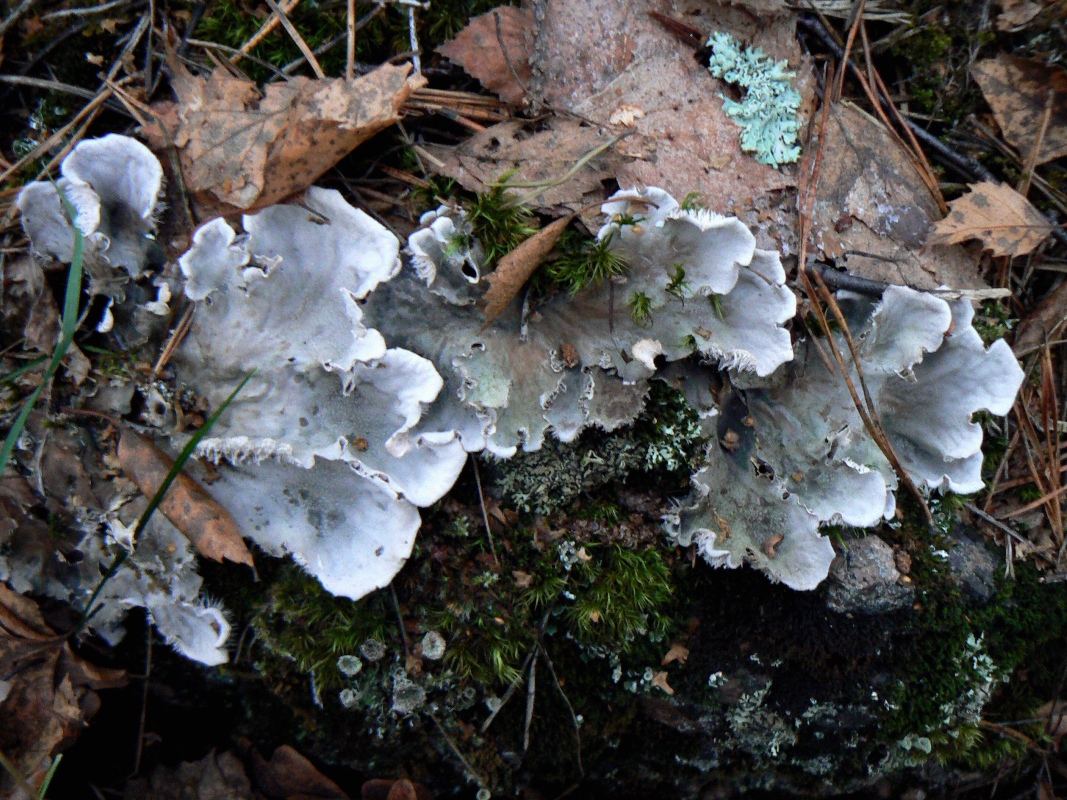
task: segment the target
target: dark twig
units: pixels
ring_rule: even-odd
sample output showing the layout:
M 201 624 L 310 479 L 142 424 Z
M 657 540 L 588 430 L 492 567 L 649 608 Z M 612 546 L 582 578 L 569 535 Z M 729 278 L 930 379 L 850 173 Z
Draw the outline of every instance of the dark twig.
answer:
M 6 32 L 16 23 L 36 4 L 37 0 L 23 0 L 23 2 L 13 10 L 11 14 L 0 22 L 0 37 L 3 37 Z
M 506 63 L 513 78 L 522 90 L 525 97 L 529 98 L 530 94 L 526 84 L 521 80 L 511 59 L 505 42 L 503 37 L 502 26 L 499 11 L 494 11 L 494 17 L 497 40 Z

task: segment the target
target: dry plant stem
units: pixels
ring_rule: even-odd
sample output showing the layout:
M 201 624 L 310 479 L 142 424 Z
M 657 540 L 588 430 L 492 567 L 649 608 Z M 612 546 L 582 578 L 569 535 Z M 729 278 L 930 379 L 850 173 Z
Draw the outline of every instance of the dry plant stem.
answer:
M 1031 544 L 1027 539 L 1001 521 L 970 503 L 965 503 L 963 507 L 972 512 L 978 517 L 1014 539 L 1027 545 Z
M 488 516 L 485 503 L 479 472 L 477 465 L 476 458 L 472 455 L 470 459 L 476 481 L 482 515 L 490 548 L 494 561 L 499 569 L 501 565 L 497 554 Z
M 527 681 L 527 701 L 525 717 L 523 748 L 523 754 L 527 753 L 529 749 L 530 739 L 530 730 L 533 718 L 536 693 L 536 672 L 537 660 L 535 657 L 530 664 L 529 677 Z
M 356 5 L 355 0 L 348 0 L 347 4 L 346 31 L 347 36 L 346 53 L 346 70 L 345 74 L 346 80 L 350 81 L 354 80 L 355 74 L 356 34 Z
M 231 57 L 230 61 L 235 64 L 259 44 L 276 28 L 280 21 L 279 16 L 273 12 L 257 32 L 245 43 L 235 55 Z M 287 14 L 295 8 L 301 0 L 285 0 L 282 7 Z
M 1016 190 L 1024 197 L 1028 194 L 1036 167 L 1038 155 L 1043 144 L 1049 126 L 1054 105 L 1055 90 L 1051 87 L 1048 91 L 1041 122 L 1032 147 L 1027 157 L 1023 172 L 1023 176 Z
M 154 381 L 169 361 L 178 346 L 190 330 L 195 309 L 195 304 L 190 304 L 172 333 L 152 370 L 150 379 Z
M 111 88 L 106 88 L 99 93 L 67 123 L 46 140 L 13 164 L 0 175 L 0 183 L 2 183 L 14 173 L 27 164 L 45 154 L 77 125 L 112 96 Z
M 1017 429 L 1010 440 L 1007 448 L 999 463 L 990 486 L 990 489 L 984 507 L 984 512 L 989 512 L 992 504 L 993 497 L 1000 491 L 998 485 L 1007 467 L 1008 461 L 1019 441 L 1020 431 Z M 1012 482 L 1013 485 L 1021 485 L 1023 484 Z M 1025 479 L 1018 479 L 1027 482 Z
M 845 45 L 842 61 L 846 62 L 850 61 L 850 56 L 857 32 L 862 22 L 866 0 L 858 0 L 852 10 L 848 36 Z M 838 74 L 835 87 L 830 93 L 831 102 L 839 102 L 842 96 L 844 80 L 846 75 L 846 70 L 841 69 Z
M 577 764 L 580 775 L 584 778 L 585 774 L 581 752 L 581 740 L 580 725 L 572 705 L 563 689 L 555 672 L 553 664 L 543 644 L 540 648 L 540 653 L 543 658 L 549 670 L 552 681 L 559 692 L 570 713 L 575 733 L 576 741 L 576 754 Z
M 939 180 L 916 137 L 911 124 L 901 113 L 891 99 L 891 95 L 879 73 L 873 64 L 865 24 L 861 27 L 865 56 L 868 67 L 875 81 L 875 87 L 882 95 L 884 104 L 888 106 L 893 113 L 900 127 L 908 138 L 910 145 L 907 149 L 914 159 L 918 160 L 919 171 L 937 203 L 942 214 L 947 214 L 948 207 L 940 188 Z M 881 106 L 882 102 L 875 105 Z
M 501 19 L 498 11 L 494 11 L 494 17 L 497 40 L 504 58 L 512 77 L 522 90 L 525 98 L 528 98 L 530 94 L 528 88 L 520 78 L 514 65 L 511 59 L 503 36 Z
M 1015 517 L 1036 509 L 1067 492 L 1067 486 L 1060 486 L 1059 488 L 1022 507 L 1001 515 L 1000 519 L 1005 520 Z
M 1047 498 L 1050 520 L 1052 524 L 1053 540 L 1058 544 L 1063 541 L 1063 521 L 1061 503 L 1059 499 L 1061 484 L 1061 473 L 1058 456 L 1060 445 L 1058 400 L 1055 385 L 1055 377 L 1050 351 L 1047 346 L 1042 353 L 1042 371 L 1040 391 L 1042 423 L 1045 431 L 1046 475 L 1049 481 L 1051 490 Z
M 138 732 L 133 770 L 131 776 L 132 778 L 140 773 L 141 761 L 143 753 L 144 738 L 147 713 L 147 707 L 152 661 L 153 629 L 149 624 L 147 628 L 145 670 L 143 677 L 142 703 L 140 712 Z
M 313 52 L 301 36 L 286 14 L 275 0 L 264 0 L 277 16 L 281 24 L 304 56 L 312 70 L 318 79 L 325 79 L 326 76 Z
M 0 37 L 3 37 L 8 30 L 16 23 L 36 4 L 37 0 L 24 0 L 2 21 L 0 21 Z
M 852 357 L 863 392 L 866 409 L 862 404 L 841 353 L 827 324 L 826 319 L 820 308 L 818 314 L 832 352 L 839 366 L 849 392 L 865 426 L 879 448 L 889 461 L 903 484 L 913 495 L 919 503 L 930 528 L 935 530 L 936 524 L 925 498 L 904 469 L 883 428 L 878 417 L 864 377 L 858 353 L 846 321 L 833 295 L 822 281 L 821 276 L 816 274 L 821 294 L 831 309 L 844 335 Z
M 540 645 L 536 641 L 524 660 L 523 665 L 517 677 L 510 683 L 501 700 L 500 704 L 495 711 L 492 711 L 480 728 L 481 733 L 485 733 L 499 714 L 506 704 L 515 693 L 522 682 L 522 675 L 526 674 L 532 660 L 536 658 Z
M 462 753 L 440 723 L 436 715 L 431 710 L 430 717 L 454 753 L 459 759 L 469 773 L 482 788 L 489 791 L 490 789 L 484 778 L 477 772 L 466 757 Z
M 230 55 L 239 54 L 240 50 L 214 42 L 191 38 L 186 40 L 187 44 L 203 48 L 214 62 L 222 61 L 213 51 L 217 50 Z M 285 80 L 291 80 L 291 76 L 286 73 L 283 69 L 279 70 L 276 66 L 250 55 L 244 55 L 245 59 L 273 73 L 275 77 Z M 182 56 L 183 61 L 189 64 L 194 63 Z M 304 63 L 302 58 L 299 63 Z

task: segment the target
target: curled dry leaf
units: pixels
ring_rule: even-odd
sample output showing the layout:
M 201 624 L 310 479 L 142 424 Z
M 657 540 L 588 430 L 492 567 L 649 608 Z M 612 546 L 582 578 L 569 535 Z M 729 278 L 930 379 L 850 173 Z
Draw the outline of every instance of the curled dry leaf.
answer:
M 677 642 L 672 644 L 669 650 L 662 660 L 661 665 L 665 666 L 677 660 L 681 664 L 686 664 L 689 654 L 689 650 L 683 645 Z
M 63 743 L 72 741 L 100 706 L 94 690 L 124 685 L 124 672 L 117 670 L 101 670 L 84 661 L 74 654 L 64 637 L 58 635 L 48 626 L 36 604 L 0 583 L 0 735 L 0 749 L 19 771 L 29 787 L 36 791 L 43 781 L 56 751 Z M 26 797 L 6 770 L 0 770 L 0 796 L 14 798 Z
M 492 323 L 507 307 L 551 251 L 575 215 L 571 215 L 556 220 L 523 242 L 512 251 L 502 258 L 494 272 L 486 277 L 491 286 L 484 296 L 486 304 L 484 312 L 486 319 L 485 327 Z
M 502 6 L 472 19 L 469 24 L 451 41 L 438 48 L 438 52 L 459 66 L 506 102 L 518 105 L 522 103 L 532 77 L 529 61 L 532 50 L 534 15 L 531 9 Z M 502 40 L 507 54 L 501 47 Z
M 1046 295 L 1018 326 L 1013 345 L 1014 352 L 1020 358 L 1027 353 L 1043 345 L 1046 341 L 1061 338 L 1058 334 L 1067 320 L 1067 283 L 1063 283 Z
M 182 471 L 172 484 L 159 508 L 166 518 L 188 538 L 201 555 L 219 562 L 224 559 L 253 566 L 252 555 L 244 543 L 237 525 L 231 515 L 194 479 Z M 119 440 L 118 453 L 121 468 L 146 496 L 151 498 L 163 483 L 173 464 L 172 460 L 159 448 L 130 430 L 124 430 Z
M 936 223 L 926 245 L 953 244 L 977 238 L 995 256 L 1010 257 L 1024 255 L 1034 250 L 1051 234 L 1052 226 L 1025 198 L 1008 185 L 985 182 L 969 185 L 970 192 L 951 202 L 948 216 Z
M 409 77 L 410 65 L 384 65 L 357 80 L 297 78 L 265 86 L 262 96 L 255 83 L 216 69 L 208 79 L 192 75 L 171 49 L 166 60 L 177 101 L 153 104 L 156 121 L 143 130 L 154 149 L 162 150 L 172 142 L 176 146 L 185 184 L 196 200 L 210 207 L 246 209 L 267 206 L 306 188 L 364 141 L 399 120 L 402 103 L 426 81 L 421 75 Z
M 652 686 L 657 687 L 669 695 L 675 695 L 675 690 L 668 684 L 668 675 L 666 671 L 661 671 L 654 674 L 652 681 Z
M 1000 0 L 1001 12 L 996 19 L 996 28 L 1001 31 L 1011 31 L 1020 29 L 1035 18 L 1043 9 L 1042 3 L 1031 0 Z
M 972 66 L 971 70 L 1007 141 L 1018 150 L 1023 161 L 1027 159 L 1041 127 L 1049 92 L 1054 91 L 1052 114 L 1035 163 L 1039 165 L 1067 154 L 1067 71 L 1060 67 L 1049 66 L 1033 60 L 1000 53 L 997 57 L 978 62 Z

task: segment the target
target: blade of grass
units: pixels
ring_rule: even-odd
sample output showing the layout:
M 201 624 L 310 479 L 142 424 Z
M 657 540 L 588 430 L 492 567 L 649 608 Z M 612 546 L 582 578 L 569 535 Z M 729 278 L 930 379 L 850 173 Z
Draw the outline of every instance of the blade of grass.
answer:
M 151 518 L 162 502 L 168 490 L 180 473 L 200 442 L 208 433 L 221 415 L 255 374 L 254 371 L 244 378 L 206 422 L 204 426 L 197 430 L 175 460 L 163 482 L 153 496 L 135 526 L 132 538 L 135 542 L 147 525 Z M 123 551 L 114 560 L 91 595 L 86 605 L 79 623 L 72 633 L 73 636 L 84 630 L 88 623 L 99 608 L 94 609 L 93 606 L 105 586 L 121 567 L 130 555 L 129 551 Z
M 42 363 L 48 360 L 48 356 L 42 356 L 28 362 L 6 374 L 0 380 L 0 384 L 5 384 L 14 381 L 22 375 L 30 371 Z
M 76 223 L 77 212 L 66 197 L 61 187 L 57 185 L 56 190 L 70 222 L 74 238 L 73 256 L 67 281 L 61 327 L 61 338 L 54 351 L 41 383 L 24 403 L 23 407 L 11 428 L 0 451 L 0 475 L 5 470 L 18 440 L 21 436 L 29 416 L 40 397 L 57 371 L 67 351 L 72 343 L 78 320 L 78 310 L 82 285 L 84 240 L 81 232 Z
M 47 772 L 37 796 L 37 800 L 45 800 L 48 789 L 54 777 L 56 771 L 63 757 L 62 753 L 55 756 L 52 763 Z

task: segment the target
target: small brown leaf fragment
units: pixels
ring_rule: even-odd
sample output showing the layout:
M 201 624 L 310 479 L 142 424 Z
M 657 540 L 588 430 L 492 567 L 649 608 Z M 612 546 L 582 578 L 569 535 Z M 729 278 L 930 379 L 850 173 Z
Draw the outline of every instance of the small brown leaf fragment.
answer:
M 996 28 L 1001 31 L 1011 31 L 1020 29 L 1036 17 L 1042 10 L 1042 4 L 1033 0 L 1000 0 L 1001 11 L 996 21 Z
M 667 653 L 661 661 L 661 665 L 665 666 L 677 660 L 681 664 L 686 664 L 689 654 L 689 649 L 679 643 L 673 643 Z
M 177 56 L 173 41 L 169 43 L 166 62 L 177 101 L 153 104 L 154 119 L 143 130 L 154 150 L 176 146 L 186 188 L 195 199 L 209 209 L 264 207 L 306 188 L 364 141 L 399 120 L 404 101 L 426 81 L 421 75 L 409 76 L 410 65 L 384 65 L 357 80 L 296 78 L 266 85 L 261 94 L 256 84 L 217 68 L 207 79 L 191 74 Z
M 517 570 L 512 572 L 515 587 L 519 589 L 524 589 L 528 588 L 532 585 L 533 577 L 531 574 Z
M 560 349 L 560 355 L 566 367 L 571 368 L 577 367 L 581 362 L 579 353 L 572 343 L 564 342 Z
M 767 556 L 773 560 L 776 556 L 776 548 L 784 539 L 783 534 L 776 534 L 763 542 L 762 549 Z
M 668 673 L 665 671 L 661 671 L 654 674 L 652 681 L 652 686 L 657 687 L 669 695 L 673 695 L 676 693 L 668 683 Z
M 1038 61 L 1005 54 L 1001 54 L 993 58 L 980 61 L 971 66 L 971 71 L 993 113 L 1005 139 L 1018 150 L 1021 158 L 1025 161 L 1034 145 L 1041 125 L 1050 88 L 1054 92 L 1052 114 L 1035 163 L 1039 165 L 1067 155 L 1067 71 L 1060 67 L 1046 65 Z
M 1067 283 L 1062 283 L 1047 294 L 1022 321 L 1017 328 L 1013 348 L 1014 352 L 1019 356 L 1031 351 L 1052 339 L 1059 338 L 1058 334 L 1067 320 Z
M 925 245 L 950 245 L 973 239 L 980 240 L 986 249 L 991 250 L 994 256 L 1014 257 L 1032 252 L 1051 234 L 1052 226 L 1025 198 L 1008 185 L 985 182 L 969 185 L 971 191 L 950 203 L 948 216 L 936 223 Z
M 732 430 L 727 430 L 721 440 L 722 446 L 730 452 L 734 452 L 740 447 L 740 437 L 738 433 Z
M 182 471 L 171 485 L 159 508 L 164 515 L 197 549 L 200 554 L 219 562 L 224 559 L 253 566 L 253 559 L 232 516 L 192 477 Z M 118 455 L 122 469 L 146 497 L 151 498 L 163 483 L 173 463 L 167 455 L 147 440 L 127 429 L 122 432 L 118 447 Z
M 522 104 L 525 94 L 524 86 L 530 86 L 533 76 L 529 62 L 534 36 L 534 15 L 531 9 L 502 6 L 472 19 L 468 25 L 451 41 L 436 50 L 482 83 L 484 87 L 494 92 L 505 102 L 517 105 Z M 502 40 L 506 53 L 501 47 Z
M 553 222 L 526 240 L 501 259 L 496 269 L 486 277 L 491 286 L 484 296 L 486 307 L 484 311 L 486 322 L 483 329 L 493 322 L 504 310 L 518 293 L 552 250 L 563 232 L 573 219 L 575 215 L 568 215 Z

